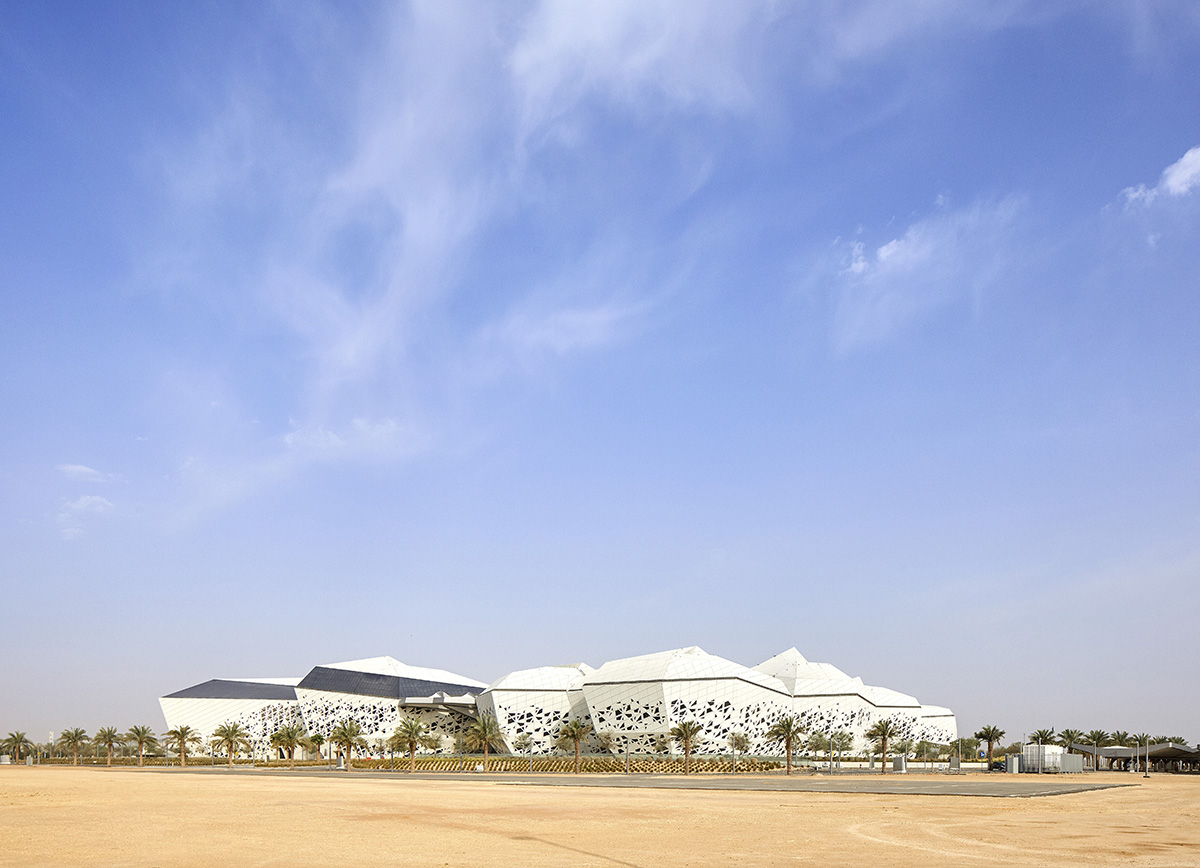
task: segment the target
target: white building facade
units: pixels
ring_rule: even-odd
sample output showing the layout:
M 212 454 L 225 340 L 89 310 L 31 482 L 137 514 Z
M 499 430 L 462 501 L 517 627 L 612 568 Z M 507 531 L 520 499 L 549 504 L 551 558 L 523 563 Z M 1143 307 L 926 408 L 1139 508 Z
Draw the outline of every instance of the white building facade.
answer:
M 794 647 L 751 668 L 691 646 L 611 661 L 594 670 L 585 664 L 546 666 L 509 673 L 489 685 L 449 671 L 408 665 L 388 656 L 316 666 L 302 679 L 217 679 L 159 699 L 169 727 L 188 722 L 207 738 L 221 722 L 242 722 L 257 747 L 265 752 L 271 733 L 284 723 L 297 722 L 328 739 L 335 725 L 348 718 L 357 721 L 373 755 L 406 716 L 418 718 L 441 740 L 436 752 L 460 751 L 462 734 L 478 715 L 495 717 L 504 739 L 500 752 L 514 752 L 520 736 L 529 736 L 529 751 L 539 756 L 557 751 L 559 730 L 568 720 L 581 719 L 592 728 L 584 751 L 619 754 L 669 751 L 669 730 L 686 720 L 700 723 L 703 736 L 695 751 L 702 754 L 728 753 L 735 732 L 749 739 L 751 754 L 780 755 L 784 748 L 766 733 L 781 717 L 792 716 L 808 733 L 850 733 L 856 754 L 867 747 L 866 732 L 878 721 L 890 719 L 897 729 L 894 738 L 947 744 L 957 737 L 956 718 L 948 708 L 920 704 L 915 698 L 887 688 L 871 686 L 830 664 L 809 662 Z

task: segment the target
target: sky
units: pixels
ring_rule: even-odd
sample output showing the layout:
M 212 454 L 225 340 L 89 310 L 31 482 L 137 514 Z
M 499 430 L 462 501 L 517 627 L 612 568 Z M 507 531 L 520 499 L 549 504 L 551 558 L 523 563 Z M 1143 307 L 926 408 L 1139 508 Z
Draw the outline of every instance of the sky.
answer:
M 1200 739 L 1196 624 L 1200 621 L 1200 9 L 1193 2 L 892 0 L 318 3 L 88 3 L 16 0 L 0 9 L 0 731 L 163 725 L 156 697 L 214 677 L 303 676 L 313 665 L 383 655 L 488 681 L 532 665 L 606 660 L 690 645 L 751 666 L 787 649 L 957 712 L 960 730 L 1120 729 Z

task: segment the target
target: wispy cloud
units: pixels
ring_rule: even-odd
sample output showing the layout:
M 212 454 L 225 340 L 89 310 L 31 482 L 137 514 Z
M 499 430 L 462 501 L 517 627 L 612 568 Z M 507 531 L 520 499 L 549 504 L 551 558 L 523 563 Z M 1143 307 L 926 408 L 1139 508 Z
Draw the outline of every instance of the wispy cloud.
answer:
M 430 405 L 458 405 L 454 398 L 433 393 L 462 387 L 462 356 L 491 382 L 614 344 L 646 327 L 663 294 L 649 279 L 623 279 L 646 268 L 634 253 L 611 250 L 598 279 L 616 288 L 582 292 L 554 274 L 584 274 L 592 252 L 557 252 L 492 292 L 485 321 L 445 324 L 468 279 L 478 279 L 477 244 L 509 230 L 514 211 L 537 206 L 536 161 L 572 135 L 578 119 L 619 104 L 633 123 L 648 124 L 663 113 L 751 118 L 797 73 L 819 87 L 848 65 L 871 62 L 924 35 L 1003 27 L 1028 8 L 1021 2 L 993 4 L 984 12 L 937 0 L 798 3 L 640 0 L 605 3 L 536 2 L 515 17 L 490 8 L 449 3 L 419 3 L 393 8 L 370 34 L 322 21 L 323 45 L 299 34 L 293 63 L 317 80 L 332 56 L 353 58 L 336 85 L 314 91 L 318 106 L 298 110 L 259 69 L 237 70 L 223 102 L 184 144 L 163 145 L 164 172 L 178 213 L 158 256 L 150 256 L 145 268 L 213 303 L 229 304 L 237 321 L 266 320 L 264 331 L 285 331 L 300 369 L 287 377 L 293 393 L 277 397 L 292 423 L 260 426 L 259 440 L 184 465 L 190 488 L 212 488 L 220 501 L 327 460 L 403 460 L 431 447 Z M 931 220 L 861 260 L 863 271 L 836 276 L 844 291 L 839 342 L 848 347 L 880 339 L 955 292 L 949 285 L 968 274 L 974 236 L 1000 224 L 1000 209 Z M 717 152 L 700 151 L 669 163 L 681 173 L 674 198 L 687 199 L 703 188 Z M 600 206 L 579 186 L 571 214 L 588 225 L 630 221 L 619 198 Z M 680 262 L 659 267 L 664 282 L 687 267 L 687 253 L 675 250 Z M 916 275 L 922 269 L 938 278 L 920 290 Z M 397 382 L 421 382 L 420 389 L 390 388 Z M 249 418 L 268 417 L 246 400 Z M 308 20 L 295 29 L 314 33 Z M 246 237 L 228 227 L 249 227 Z
M 834 304 L 834 345 L 840 353 L 885 341 L 937 308 L 974 295 L 993 283 L 1010 263 L 1010 238 L 1023 201 L 1016 196 L 997 201 L 980 203 L 961 209 L 941 208 L 937 213 L 911 223 L 902 234 L 872 248 L 862 238 L 835 241 L 833 255 L 820 264 L 808 278 L 811 288 L 830 293 Z
M 96 483 L 113 482 L 118 478 L 113 474 L 102 472 L 81 464 L 59 464 L 56 468 L 64 477 L 72 481 Z
M 488 369 L 494 372 L 506 369 L 505 360 L 510 359 L 528 370 L 545 362 L 546 357 L 561 357 L 606 346 L 631 333 L 635 323 L 644 318 L 648 308 L 647 302 L 624 304 L 615 303 L 589 307 L 566 308 L 540 314 L 523 311 L 515 312 L 506 319 L 488 326 L 480 336 Z
M 610 2 L 574 4 L 543 0 L 527 18 L 521 40 L 514 46 L 510 62 L 522 109 L 521 133 L 527 135 L 562 117 L 588 96 L 599 94 L 627 105 L 740 113 L 760 107 L 770 74 L 799 75 L 817 87 L 835 83 L 849 67 L 875 62 L 919 40 L 994 30 L 1049 13 L 1046 4 L 1009 0 L 984 4 L 964 4 L 946 0 L 823 0 L 804 2 L 697 0 L 684 4 L 666 0 L 614 0 Z M 772 74 L 763 65 L 768 54 L 778 67 Z
M 1149 188 L 1142 184 L 1126 188 L 1121 192 L 1127 206 L 1150 206 L 1161 196 L 1177 198 L 1189 195 L 1194 190 L 1200 188 L 1200 146 L 1196 146 L 1187 151 L 1181 158 L 1164 169 L 1157 184 Z
M 89 518 L 108 514 L 114 511 L 115 505 L 105 498 L 97 495 L 82 495 L 72 500 L 66 502 L 57 516 L 57 522 L 60 528 L 60 534 L 64 540 L 73 540 L 83 534 L 85 524 Z
M 114 508 L 114 504 L 102 496 L 94 495 L 83 495 L 66 504 L 66 509 L 76 513 L 105 513 L 110 511 Z
M 543 2 L 530 14 L 522 38 L 511 51 L 510 66 L 521 104 L 521 132 L 525 135 L 558 118 L 589 95 L 603 94 L 631 105 L 651 100 L 662 106 L 741 111 L 754 101 L 751 78 L 755 65 L 754 47 L 773 15 L 772 6 L 764 3 L 717 3 L 701 0 L 684 6 L 665 0 L 618 0 L 614 2 L 575 4 Z

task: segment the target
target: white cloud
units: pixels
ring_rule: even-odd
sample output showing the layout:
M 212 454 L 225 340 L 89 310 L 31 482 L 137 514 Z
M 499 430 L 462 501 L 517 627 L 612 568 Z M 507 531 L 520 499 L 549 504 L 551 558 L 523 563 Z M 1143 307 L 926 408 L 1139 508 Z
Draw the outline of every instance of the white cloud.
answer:
M 801 76 L 819 86 L 835 82 L 847 67 L 878 61 L 923 38 L 953 38 L 965 33 L 992 31 L 1030 17 L 1048 14 L 1046 5 L 1017 0 L 995 0 L 986 4 L 966 4 L 952 0 L 814 0 L 807 2 L 700 0 L 613 0 L 577 3 L 542 0 L 527 18 L 522 38 L 512 51 L 510 64 L 523 109 L 522 137 L 561 116 L 588 95 L 599 93 L 628 105 L 645 105 L 739 113 L 758 107 L 769 74 L 763 66 L 767 58 L 783 67 L 774 74 Z
M 57 517 L 57 521 L 60 526 L 60 533 L 63 539 L 69 541 L 78 537 L 84 533 L 84 526 L 86 518 L 107 514 L 115 510 L 115 505 L 104 497 L 93 495 L 82 495 L 75 499 L 64 503 L 62 510 Z
M 102 472 L 84 465 L 76 464 L 61 464 L 56 466 L 60 473 L 68 479 L 75 481 L 97 483 L 114 481 L 116 477 L 112 474 Z
M 1174 196 L 1181 196 L 1187 194 L 1193 189 L 1200 185 L 1200 146 L 1192 148 L 1176 162 L 1164 170 L 1160 186 L 1167 193 Z
M 1002 1 L 983 11 L 946 0 L 832 2 L 614 0 L 571 4 L 545 0 L 515 14 L 484 6 L 432 2 L 389 7 L 390 17 L 365 38 L 353 27 L 301 19 L 295 25 L 301 77 L 341 83 L 312 89 L 314 104 L 300 111 L 257 66 L 224 71 L 236 84 L 187 146 L 163 147 L 166 178 L 178 204 L 177 224 L 165 226 L 164 253 L 143 263 L 147 273 L 235 307 L 239 321 L 263 315 L 288 331 L 304 367 L 285 411 L 298 419 L 284 432 L 277 428 L 240 455 L 211 453 L 180 476 L 194 489 L 210 489 L 223 501 L 314 463 L 335 460 L 397 460 L 428 447 L 427 406 L 456 406 L 460 402 L 436 390 L 459 387 L 461 356 L 492 378 L 609 344 L 641 327 L 662 289 L 644 275 L 613 292 L 525 275 L 499 290 L 513 296 L 484 307 L 501 313 L 460 330 L 448 311 L 472 262 L 473 244 L 498 229 L 531 197 L 527 161 L 543 137 L 562 132 L 560 121 L 598 98 L 654 120 L 662 110 L 752 116 L 770 97 L 771 77 L 802 75 L 819 84 L 849 64 L 870 62 L 923 35 L 1002 27 L 1026 4 Z M 846 275 L 877 294 L 859 306 L 877 309 L 855 332 L 887 331 L 906 316 L 890 287 L 921 252 L 915 237 L 899 246 L 848 262 Z M 643 271 L 641 239 L 602 264 L 605 277 Z M 688 193 L 703 185 L 714 156 L 697 152 Z M 549 266 L 561 274 L 584 273 L 588 255 Z M 418 381 L 421 388 L 381 390 L 378 384 Z M 689 253 L 676 251 L 679 260 L 660 271 L 684 271 Z M 253 226 L 248 237 L 234 237 L 229 227 Z M 334 65 L 339 75 L 318 76 Z
M 968 208 L 943 211 L 910 224 L 904 233 L 869 251 L 864 241 L 836 241 L 834 261 L 817 267 L 809 282 L 832 293 L 835 311 L 835 344 L 840 352 L 883 341 L 932 310 L 974 295 L 989 285 L 1007 268 L 1011 234 L 1022 200 L 1012 197 L 993 203 L 980 203 Z
M 1148 188 L 1143 184 L 1125 188 L 1122 193 L 1128 206 L 1153 204 L 1161 195 L 1180 197 L 1187 195 L 1200 186 L 1200 146 L 1196 146 L 1187 151 L 1181 158 L 1164 169 L 1156 186 Z
M 487 328 L 483 335 L 484 342 L 503 353 L 511 353 L 528 365 L 546 356 L 563 356 L 604 346 L 628 333 L 632 323 L 644 314 L 647 306 L 644 302 L 626 305 L 610 304 L 591 307 L 565 308 L 538 315 L 523 311 L 516 312 L 506 319 Z
M 564 3 L 551 1 L 540 3 L 527 20 L 522 40 L 512 49 L 510 67 L 522 104 L 524 134 L 557 117 L 591 93 L 602 92 L 630 104 L 649 99 L 680 107 L 698 106 L 726 110 L 744 109 L 752 100 L 752 87 L 746 76 L 753 71 L 755 37 L 771 17 L 771 5 L 759 2 L 726 3 L 697 0 L 684 5 L 668 0 L 614 0 L 610 2 Z
M 284 469 L 287 463 L 294 461 L 323 461 L 351 459 L 377 462 L 412 456 L 428 446 L 428 436 L 415 426 L 402 424 L 391 418 L 373 420 L 357 416 L 347 425 L 336 431 L 318 425 L 293 428 L 283 439 L 286 450 L 285 456 L 268 465 L 268 469 L 277 472 Z
M 79 513 L 102 513 L 110 511 L 114 508 L 114 504 L 103 497 L 95 495 L 83 495 L 65 505 L 68 510 Z

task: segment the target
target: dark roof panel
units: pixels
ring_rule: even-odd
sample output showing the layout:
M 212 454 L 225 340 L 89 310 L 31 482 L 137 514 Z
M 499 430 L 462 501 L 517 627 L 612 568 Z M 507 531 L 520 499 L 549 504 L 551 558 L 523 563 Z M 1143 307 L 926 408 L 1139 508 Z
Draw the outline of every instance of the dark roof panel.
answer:
M 426 697 L 441 692 L 454 695 L 461 695 L 465 693 L 477 693 L 483 689 L 477 686 L 399 677 L 395 676 L 326 667 L 315 667 L 297 686 L 305 689 L 397 699 L 405 697 Z
M 245 699 L 274 700 L 296 700 L 295 688 L 290 685 L 218 679 L 214 679 L 170 694 L 163 698 Z

